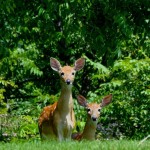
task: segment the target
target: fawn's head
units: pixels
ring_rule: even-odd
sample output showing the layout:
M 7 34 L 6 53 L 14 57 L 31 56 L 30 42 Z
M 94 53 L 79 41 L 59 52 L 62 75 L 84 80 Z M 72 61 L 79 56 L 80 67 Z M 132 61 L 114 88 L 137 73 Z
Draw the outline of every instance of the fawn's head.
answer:
M 80 105 L 86 108 L 88 116 L 89 117 L 91 118 L 91 121 L 96 122 L 97 122 L 98 118 L 99 118 L 101 109 L 111 103 L 112 98 L 112 94 L 105 96 L 102 101 L 102 102 L 98 104 L 96 103 L 88 103 L 86 99 L 86 98 L 81 95 L 79 95 L 77 96 L 77 100 L 79 104 Z
M 50 60 L 50 64 L 51 68 L 59 73 L 61 80 L 63 83 L 66 83 L 66 85 L 72 85 L 72 84 L 74 80 L 76 71 L 79 71 L 80 70 L 84 67 L 85 63 L 85 59 L 84 58 L 80 58 L 77 60 L 75 62 L 73 67 L 69 66 L 64 66 L 62 67 L 60 63 L 57 59 L 51 57 Z

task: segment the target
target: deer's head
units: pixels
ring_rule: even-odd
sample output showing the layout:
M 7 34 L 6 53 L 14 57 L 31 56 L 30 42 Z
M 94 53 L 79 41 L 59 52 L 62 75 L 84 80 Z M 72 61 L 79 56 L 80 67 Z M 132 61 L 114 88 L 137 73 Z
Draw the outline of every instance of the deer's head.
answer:
M 77 100 L 79 104 L 80 105 L 86 108 L 87 112 L 89 118 L 91 118 L 91 121 L 96 122 L 97 122 L 97 121 L 100 116 L 101 109 L 106 106 L 110 104 L 112 99 L 112 94 L 105 96 L 99 104 L 95 103 L 88 103 L 86 99 L 86 98 L 81 95 L 79 95 L 77 96 Z
M 51 68 L 59 73 L 61 80 L 61 82 L 65 83 L 67 85 L 72 85 L 74 80 L 76 71 L 78 71 L 82 69 L 83 68 L 85 64 L 85 60 L 84 58 L 80 58 L 77 60 L 75 62 L 73 67 L 69 66 L 64 66 L 62 67 L 60 63 L 57 59 L 51 57 L 50 60 L 50 64 Z

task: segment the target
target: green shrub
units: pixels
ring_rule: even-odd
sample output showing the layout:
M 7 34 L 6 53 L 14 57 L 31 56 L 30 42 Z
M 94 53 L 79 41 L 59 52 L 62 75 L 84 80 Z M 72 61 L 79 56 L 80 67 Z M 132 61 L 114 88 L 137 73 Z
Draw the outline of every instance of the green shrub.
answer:
M 110 71 L 110 77 L 106 76 L 106 83 L 100 84 L 98 89 L 93 92 L 88 93 L 89 100 L 93 99 L 94 96 L 97 103 L 104 96 L 110 93 L 114 94 L 113 95 L 113 100 L 111 105 L 103 109 L 100 120 L 100 124 L 98 125 L 98 129 L 104 137 L 110 138 L 115 137 L 120 138 L 124 137 L 137 138 L 142 138 L 148 135 L 150 130 L 150 119 L 148 114 L 149 110 L 150 102 L 150 91 L 149 87 L 150 83 L 150 59 L 146 58 L 141 60 L 133 60 L 130 58 L 125 58 L 127 59 L 116 61 L 114 65 Z M 97 82 L 94 75 L 95 82 Z
M 0 115 L 0 140 L 3 141 L 10 141 L 15 140 L 22 139 L 26 140 L 30 138 L 31 139 L 38 139 L 39 137 L 38 130 L 37 121 L 36 119 L 31 117 L 32 116 L 18 116 L 3 114 L 4 115 Z

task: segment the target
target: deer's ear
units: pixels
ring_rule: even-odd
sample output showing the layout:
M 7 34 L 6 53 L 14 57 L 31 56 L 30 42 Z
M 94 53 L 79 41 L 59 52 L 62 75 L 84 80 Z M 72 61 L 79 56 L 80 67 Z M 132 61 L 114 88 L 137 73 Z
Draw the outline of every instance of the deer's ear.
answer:
M 87 107 L 88 104 L 86 98 L 84 96 L 80 95 L 78 95 L 77 98 L 77 100 L 79 104 L 80 105 L 84 107 Z
M 85 58 L 79 58 L 79 59 L 75 61 L 74 68 L 77 72 L 78 71 L 82 69 L 84 67 L 85 63 Z
M 110 95 L 105 96 L 102 101 L 101 106 L 102 107 L 104 107 L 110 104 L 112 100 L 112 94 L 108 94 Z
M 56 59 L 52 57 L 50 59 L 50 65 L 52 69 L 58 72 L 59 71 L 61 67 L 60 62 Z

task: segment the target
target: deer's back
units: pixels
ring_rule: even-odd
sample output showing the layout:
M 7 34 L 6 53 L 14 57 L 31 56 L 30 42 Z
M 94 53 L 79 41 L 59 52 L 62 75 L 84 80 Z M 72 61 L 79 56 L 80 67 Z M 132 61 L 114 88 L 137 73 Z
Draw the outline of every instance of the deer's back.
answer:
M 80 141 L 82 138 L 82 133 L 73 133 L 72 135 L 72 139 Z
M 48 135 L 52 134 L 52 137 L 55 133 L 54 134 L 53 123 L 53 115 L 57 105 L 57 102 L 55 102 L 55 103 L 49 106 L 44 107 L 42 112 L 39 118 L 38 122 L 39 130 L 41 136 L 42 138 L 44 134 L 45 136 Z

